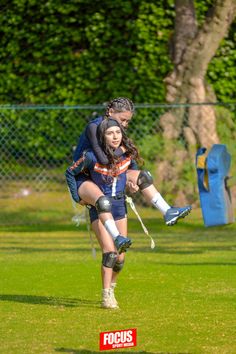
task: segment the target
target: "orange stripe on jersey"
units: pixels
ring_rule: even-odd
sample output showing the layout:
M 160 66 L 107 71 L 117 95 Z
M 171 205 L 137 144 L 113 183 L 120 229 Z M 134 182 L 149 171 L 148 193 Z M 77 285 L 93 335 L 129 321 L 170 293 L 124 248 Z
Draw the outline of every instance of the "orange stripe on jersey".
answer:
M 131 162 L 131 161 L 130 157 L 127 157 L 127 158 L 116 164 L 117 170 L 115 173 L 110 169 L 107 168 L 107 165 L 103 165 L 98 163 L 96 163 L 94 167 L 94 171 L 104 175 L 109 175 L 114 177 L 119 175 L 125 172 L 128 168 Z
M 82 157 L 73 164 L 70 168 L 71 172 L 73 170 L 81 164 L 84 160 L 85 159 L 83 155 Z

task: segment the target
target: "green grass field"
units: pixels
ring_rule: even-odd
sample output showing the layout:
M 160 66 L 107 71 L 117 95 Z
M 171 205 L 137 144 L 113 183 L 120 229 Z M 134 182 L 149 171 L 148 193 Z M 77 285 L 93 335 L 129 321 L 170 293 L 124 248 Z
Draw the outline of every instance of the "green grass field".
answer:
M 139 223 L 130 210 L 129 235 L 133 240 L 133 246 L 127 254 L 126 263 L 120 277 L 116 294 L 121 310 L 105 310 L 100 308 L 101 283 L 100 278 L 100 263 L 101 253 L 96 243 L 97 255 L 96 260 L 92 256 L 86 224 L 77 228 L 71 222 L 72 212 L 68 196 L 56 194 L 32 195 L 24 199 L 18 198 L 11 202 L 7 199 L 0 200 L 0 267 L 1 271 L 0 282 L 1 345 L 0 352 L 5 354 L 64 353 L 84 354 L 99 353 L 99 333 L 104 331 L 133 328 L 137 328 L 137 348 L 110 351 L 120 353 L 132 352 L 149 354 L 160 353 L 202 353 L 221 354 L 236 353 L 236 271 L 236 225 L 208 228 L 204 228 L 199 210 L 193 210 L 192 214 L 173 227 L 165 227 L 159 212 L 152 209 L 140 210 L 144 221 L 156 243 L 156 249 L 150 250 L 150 241 L 144 234 Z

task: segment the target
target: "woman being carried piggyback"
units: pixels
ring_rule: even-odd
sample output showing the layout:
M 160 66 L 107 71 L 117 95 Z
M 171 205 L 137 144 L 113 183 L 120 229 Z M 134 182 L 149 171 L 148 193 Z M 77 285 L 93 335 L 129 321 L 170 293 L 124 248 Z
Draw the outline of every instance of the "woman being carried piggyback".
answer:
M 133 102 L 129 99 L 124 97 L 119 97 L 110 101 L 107 105 L 105 115 L 97 118 L 89 122 L 85 130 L 81 135 L 74 154 L 74 161 L 78 161 L 78 167 L 82 172 L 85 167 L 83 164 L 83 153 L 88 149 L 92 149 L 99 163 L 104 165 L 108 164 L 108 157 L 106 153 L 99 144 L 98 139 L 97 128 L 100 123 L 105 120 L 113 119 L 118 121 L 124 129 L 127 129 L 129 123 L 133 116 L 135 111 Z M 139 169 L 134 162 L 129 168 L 127 172 L 127 186 L 130 192 L 135 192 L 140 191 L 148 203 L 152 205 L 162 213 L 166 225 L 173 225 L 181 218 L 185 217 L 191 210 L 191 206 L 179 207 L 171 207 L 165 200 L 153 184 L 153 179 L 149 171 Z M 77 179 L 77 185 L 79 192 L 75 201 L 79 203 L 82 202 L 96 206 L 98 206 L 102 200 L 103 195 L 100 189 L 91 179 L 89 175 L 81 174 Z M 125 249 L 127 243 L 118 232 L 114 224 L 113 220 L 104 213 L 101 217 L 102 222 L 115 241 L 118 249 Z M 125 152 L 125 148 L 122 143 L 120 146 L 114 149 L 114 156 L 118 158 Z

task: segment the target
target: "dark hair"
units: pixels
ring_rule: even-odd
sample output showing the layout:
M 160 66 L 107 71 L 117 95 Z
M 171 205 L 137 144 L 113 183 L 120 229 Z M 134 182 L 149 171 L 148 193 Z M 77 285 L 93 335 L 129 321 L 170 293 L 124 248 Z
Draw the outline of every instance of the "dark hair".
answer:
M 109 161 L 109 167 L 111 168 L 112 172 L 116 172 L 116 164 L 119 162 L 120 158 L 116 156 L 115 157 L 114 151 L 111 147 L 106 144 L 105 135 L 106 130 L 112 126 L 117 126 L 119 127 L 121 131 L 122 137 L 121 145 L 125 148 L 126 152 L 126 155 L 130 157 L 131 159 L 136 161 L 142 164 L 143 160 L 140 156 L 139 152 L 137 148 L 134 144 L 131 139 L 128 138 L 123 127 L 116 120 L 112 119 L 107 119 L 102 121 L 99 125 L 97 129 L 97 138 L 100 145 L 102 149 L 105 153 L 106 154 Z
M 117 113 L 120 112 L 130 111 L 130 112 L 134 113 L 134 109 L 135 110 L 133 102 L 129 99 L 124 97 L 119 97 L 110 101 L 107 105 L 105 115 L 104 117 L 105 119 L 109 117 L 109 110 L 112 109 Z

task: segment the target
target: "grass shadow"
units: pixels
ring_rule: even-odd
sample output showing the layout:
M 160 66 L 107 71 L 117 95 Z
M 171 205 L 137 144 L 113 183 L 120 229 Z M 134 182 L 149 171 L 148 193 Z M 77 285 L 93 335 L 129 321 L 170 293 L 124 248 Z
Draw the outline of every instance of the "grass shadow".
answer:
M 63 348 L 55 348 L 55 351 L 58 352 L 62 353 L 79 354 L 100 354 L 101 352 L 96 351 L 92 351 L 84 349 L 79 349 Z M 179 353 L 173 353 L 167 352 L 169 353 L 157 352 L 153 352 L 139 351 L 134 353 L 139 354 L 181 354 Z M 118 351 L 119 354 L 127 354 L 127 351 Z M 106 351 L 108 353 L 112 351 Z M 114 353 L 114 349 L 112 352 Z
M 77 253 L 80 252 L 91 252 L 91 248 L 87 248 L 83 247 L 79 248 L 80 247 L 72 248 L 52 248 L 28 247 L 24 247 L 14 246 L 12 247 L 2 247 L 0 248 L 0 252 L 5 253 L 29 253 L 48 252 L 53 252 L 51 253 L 58 252 L 64 252 L 62 253 L 73 252 Z
M 192 244 L 194 245 L 186 247 L 184 244 L 177 247 L 175 246 L 173 241 L 172 246 L 172 247 L 168 246 L 164 247 L 165 246 L 160 246 L 157 244 L 155 249 L 151 250 L 150 247 L 144 246 L 146 247 L 135 247 L 135 244 L 133 245 L 132 252 L 139 253 L 154 253 L 158 254 L 179 255 L 200 255 L 211 252 L 232 252 L 236 250 L 236 243 L 235 245 L 231 244 L 227 246 L 223 246 L 220 244 L 212 246 L 206 245 Z
M 222 262 L 218 261 L 220 262 L 191 262 L 187 263 L 179 262 L 180 263 L 176 262 L 171 263 L 165 262 L 161 262 L 158 264 L 162 265 L 177 266 L 205 266 L 227 266 L 225 267 L 232 266 L 236 266 L 236 263 L 232 262 Z
M 55 231 L 64 232 L 68 232 L 87 231 L 87 227 L 84 223 L 77 227 L 71 222 L 71 224 L 61 224 L 56 221 L 52 222 L 53 221 L 49 221 L 47 222 L 41 223 L 27 224 L 27 223 L 23 225 L 19 224 L 4 225 L 4 224 L 0 226 L 0 231 L 10 232 L 23 233 L 27 232 L 28 233 L 49 232 L 57 232 Z
M 43 296 L 25 295 L 7 294 L 3 294 L 1 295 L 0 296 L 0 301 L 15 302 L 23 303 L 28 304 L 43 305 L 59 307 L 93 307 L 100 307 L 100 302 L 98 301 L 90 300 L 75 298 L 67 298 L 61 297 Z

